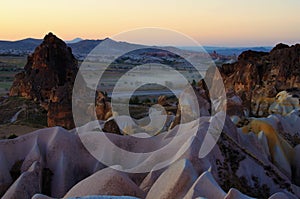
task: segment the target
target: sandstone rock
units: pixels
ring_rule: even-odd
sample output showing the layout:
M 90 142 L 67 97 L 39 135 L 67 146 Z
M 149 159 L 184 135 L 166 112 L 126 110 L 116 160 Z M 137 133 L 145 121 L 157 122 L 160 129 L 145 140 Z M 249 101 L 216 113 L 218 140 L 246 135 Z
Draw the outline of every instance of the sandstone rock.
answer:
M 30 171 L 31 165 L 35 162 L 39 162 L 39 178 L 32 179 L 26 186 L 40 186 L 39 190 L 29 192 L 31 197 L 36 193 L 41 193 L 41 189 L 48 192 L 48 194 L 54 197 L 61 197 L 73 186 L 79 181 L 93 173 L 95 168 L 101 169 L 105 166 L 98 166 L 97 162 L 86 150 L 82 145 L 81 141 L 75 133 L 71 133 L 62 128 L 55 127 L 55 128 L 42 129 L 30 134 L 24 135 L 12 140 L 5 142 L 6 140 L 0 141 L 0 151 L 3 152 L 2 160 L 7 160 L 0 162 L 1 174 L 5 175 L 9 175 L 9 171 L 2 169 L 6 167 L 11 171 L 14 165 L 19 165 L 15 169 L 16 177 L 18 177 L 17 173 L 21 174 L 21 175 L 16 182 L 19 180 L 18 186 L 10 187 L 10 193 L 14 192 L 18 188 L 20 184 L 30 173 L 35 174 Z M 0 181 L 0 187 L 4 187 L 9 179 L 4 181 Z
M 10 90 L 10 96 L 20 96 L 38 101 L 42 103 L 46 110 L 48 110 L 48 126 L 55 126 L 59 125 L 69 129 L 74 128 L 73 119 L 71 113 L 71 104 L 73 83 L 74 83 L 78 69 L 78 63 L 72 53 L 71 49 L 60 39 L 51 33 L 49 33 L 44 39 L 41 45 L 36 48 L 33 54 L 28 57 L 27 63 L 24 68 L 26 70 L 16 75 L 14 82 Z
M 248 196 L 241 193 L 241 192 L 234 188 L 231 188 L 224 198 L 225 199 L 255 199 L 253 198 Z
M 300 75 L 299 77 L 300 69 L 300 62 L 299 58 L 300 54 L 300 45 L 298 44 L 288 47 L 285 45 L 280 44 L 273 49 L 270 53 L 247 51 L 240 55 L 237 62 L 232 64 L 226 64 L 221 67 L 220 71 L 224 79 L 224 83 L 227 90 L 232 89 L 239 95 L 242 100 L 245 107 L 250 110 L 250 114 L 257 115 L 257 113 L 253 111 L 256 101 L 260 97 L 274 97 L 278 92 L 294 88 L 300 88 Z
M 289 94 L 285 91 L 281 91 L 276 95 L 275 102 L 272 104 L 271 105 L 269 109 L 269 113 L 280 114 L 282 115 L 286 115 L 290 113 L 294 110 L 299 110 L 299 98 L 291 97 L 293 96 Z
M 262 131 L 265 135 L 267 139 L 268 149 L 269 152 L 267 152 L 271 155 L 271 159 L 274 164 L 291 179 L 292 175 L 291 168 L 292 163 L 291 158 L 292 155 L 293 157 L 293 150 L 291 146 L 283 140 L 272 126 L 266 122 L 259 120 L 252 120 L 249 124 L 248 126 L 243 127 L 244 134 L 245 132 L 246 134 L 249 130 L 252 132 L 256 134 L 258 134 Z
M 54 199 L 54 198 L 41 194 L 36 194 L 30 199 Z
M 245 113 L 241 98 L 232 90 L 228 92 L 227 93 L 227 110 L 226 110 L 228 115 L 231 116 L 237 116 L 241 118 L 245 116 Z
M 289 197 L 287 195 L 282 192 L 279 192 L 274 194 L 270 197 L 268 198 L 270 199 L 289 199 Z
M 167 105 L 168 101 L 167 103 L 167 97 L 165 96 L 159 96 L 157 101 L 157 105 L 158 104 L 162 106 L 163 106 Z
M 223 199 L 226 194 L 220 187 L 212 175 L 209 171 L 207 171 L 201 174 L 201 175 L 192 186 L 188 192 L 185 196 L 184 199 L 192 199 L 198 197 L 210 198 L 219 199 Z
M 114 119 L 113 119 L 106 121 L 104 124 L 104 128 L 102 129 L 104 132 L 113 133 L 117 134 L 122 135 L 122 134 L 117 123 L 116 123 Z
M 120 172 L 110 168 L 107 168 L 99 171 L 85 179 L 81 181 L 70 190 L 68 192 L 64 197 L 67 198 L 74 197 L 78 197 L 90 195 L 104 195 L 125 196 L 123 195 L 130 196 L 134 196 L 143 197 L 145 193 L 138 188 L 136 184 L 134 184 L 126 174 Z
M 300 154 L 300 145 L 298 145 L 295 147 L 295 151 L 293 160 L 294 176 L 294 180 L 296 185 L 300 186 L 300 162 L 299 158 Z
M 82 199 L 140 199 L 136 197 L 126 196 L 100 196 L 102 195 L 96 196 L 96 195 L 94 196 L 84 196 L 79 198 Z M 33 196 L 32 199 L 55 199 L 41 194 L 37 194 Z M 68 198 L 71 199 L 77 199 L 80 197 L 76 197 L 74 198 Z
M 110 104 L 107 99 L 107 98 L 104 94 L 104 93 L 97 91 L 96 94 L 96 104 L 95 109 L 96 115 L 98 120 L 106 120 L 112 116 L 112 109 Z
M 165 198 L 163 199 L 170 198 L 181 198 L 185 195 L 189 188 L 193 184 L 197 177 L 197 174 L 193 167 L 189 161 L 184 159 L 177 162 L 169 168 L 158 178 L 149 191 L 146 198 Z
M 7 164 L 8 164 L 6 159 L 4 155 L 0 152 L 0 184 L 0 196 L 4 195 L 4 194 L 9 187 L 13 182 L 13 180 L 10 174 L 9 169 L 10 169 Z
M 48 105 L 47 121 L 49 127 L 59 126 L 63 127 L 67 129 L 71 129 L 75 127 L 74 121 L 73 120 L 72 109 L 72 105 L 69 103 L 62 103 L 64 104 L 58 103 L 54 103 L 50 102 Z
M 13 184 L 7 191 L 2 198 L 5 199 L 17 199 L 21 197 L 25 199 L 29 199 L 36 193 L 40 192 L 41 188 L 39 183 L 41 178 L 41 167 L 40 163 L 36 162 L 34 162 L 28 171 L 24 172 Z
M 47 188 L 51 197 L 62 197 L 69 191 L 83 190 L 85 195 L 91 195 L 98 191 L 100 186 L 101 190 L 110 191 L 107 182 L 112 183 L 116 187 L 114 191 L 124 191 L 137 189 L 136 193 L 144 193 L 148 191 L 148 197 L 180 197 L 189 196 L 204 191 L 208 194 L 227 192 L 234 187 L 244 194 L 254 197 L 270 197 L 272 193 L 283 192 L 288 196 L 288 191 L 300 196 L 296 186 L 292 184 L 291 180 L 268 159 L 260 152 L 259 141 L 246 141 L 258 137 L 254 134 L 243 141 L 234 124 L 227 117 L 223 128 L 211 118 L 207 116 L 194 121 L 178 125 L 170 131 L 164 132 L 152 137 L 121 136 L 116 134 L 99 132 L 95 130 L 99 124 L 98 119 L 92 124 L 75 129 L 71 132 L 59 127 L 43 129 L 11 140 L 0 140 L 0 170 L 0 175 L 4 176 L 6 180 L 0 181 L 0 185 L 6 193 L 7 183 L 12 182 L 9 170 L 13 170 L 12 176 L 19 177 L 14 174 L 15 170 L 20 172 L 21 176 L 29 171 L 33 162 L 41 162 L 42 178 L 37 184 L 41 187 Z M 137 170 L 144 173 L 151 171 L 138 188 L 139 180 L 132 180 L 124 173 L 117 171 L 113 173 L 107 171 L 103 165 L 93 158 L 82 144 L 81 140 L 89 140 L 88 144 L 95 147 L 99 160 L 118 160 L 114 165 L 122 165 L 117 168 L 128 169 L 128 172 Z M 200 149 L 211 123 L 213 127 L 222 129 L 222 133 L 219 139 L 210 152 L 204 157 L 199 158 Z M 208 188 L 204 189 L 200 188 L 201 183 L 210 184 L 218 190 L 210 193 Z M 114 143 L 118 148 L 109 149 L 104 137 L 108 138 L 110 142 Z M 133 155 L 125 155 L 124 151 L 132 151 Z M 208 169 L 212 178 L 206 178 Z M 171 164 L 171 162 L 164 164 L 168 159 L 176 162 Z M 214 186 L 213 181 L 217 182 L 219 187 Z M 144 158 L 142 154 L 151 153 Z M 199 179 L 197 174 L 204 174 Z M 162 174 L 155 169 L 161 169 Z M 214 139 L 211 134 L 210 141 Z M 277 130 L 275 124 L 273 130 Z M 139 197 L 145 197 L 141 195 L 135 195 Z
M 151 188 L 155 182 L 163 172 L 165 170 L 163 169 L 159 170 L 151 171 L 145 178 L 140 185 L 141 186 L 139 186 L 141 190 L 142 190 L 146 193 L 148 193 Z
M 209 110 L 210 112 L 210 105 L 209 101 L 205 98 L 203 96 L 203 92 L 206 92 L 202 89 L 198 89 L 194 87 L 187 87 L 181 94 L 179 99 L 179 103 L 177 108 L 177 112 L 173 122 L 171 123 L 170 128 L 171 129 L 172 129 L 179 124 L 189 122 L 194 120 L 201 116 L 201 117 L 210 115 Z

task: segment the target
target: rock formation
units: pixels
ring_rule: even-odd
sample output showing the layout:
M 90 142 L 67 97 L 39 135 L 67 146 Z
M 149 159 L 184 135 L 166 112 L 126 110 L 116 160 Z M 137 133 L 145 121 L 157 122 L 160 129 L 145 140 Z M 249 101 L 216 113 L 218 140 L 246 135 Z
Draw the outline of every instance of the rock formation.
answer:
M 110 103 L 108 102 L 107 98 L 108 97 L 101 92 L 102 91 L 97 91 L 96 93 L 95 108 L 95 112 L 98 120 L 106 120 L 113 116 L 112 112 L 112 108 Z
M 278 92 L 285 90 L 292 90 L 296 88 L 300 88 L 300 62 L 299 58 L 300 54 L 300 43 L 289 47 L 289 46 L 283 44 L 279 44 L 274 48 L 272 49 L 270 53 L 250 51 L 243 52 L 239 57 L 237 62 L 232 64 L 224 64 L 220 69 L 221 73 L 223 76 L 226 89 L 232 89 L 239 95 L 243 102 L 243 105 L 249 110 L 252 115 L 256 116 L 257 114 L 254 110 L 257 100 L 261 97 L 270 98 L 275 97 Z M 260 116 L 266 116 L 265 114 Z
M 261 150 L 261 146 L 256 138 L 251 139 L 251 135 L 245 135 L 237 130 L 228 118 L 221 137 L 213 149 L 205 158 L 199 159 L 198 154 L 212 117 L 202 116 L 199 121 L 182 124 L 183 130 L 178 132 L 178 128 L 160 134 L 149 139 L 142 139 L 137 142 L 137 137 L 132 137 L 100 132 L 94 129 L 94 125 L 85 125 L 85 134 L 70 133 L 65 129 L 57 127 L 39 130 L 12 140 L 0 140 L 0 192 L 4 199 L 22 196 L 22 198 L 48 198 L 39 194 L 45 194 L 52 197 L 75 197 L 93 195 L 99 195 L 99 199 L 104 195 L 113 195 L 118 196 L 122 195 L 151 198 L 161 197 L 168 198 L 194 198 L 198 197 L 215 198 L 248 198 L 248 196 L 262 198 L 274 197 L 278 195 L 285 196 L 289 198 L 296 198 L 300 196 L 300 188 L 269 160 Z M 111 168 L 106 168 L 91 155 L 82 144 L 79 137 L 102 145 L 102 136 L 106 136 L 114 143 L 119 144 L 124 150 L 137 151 L 151 151 L 156 147 L 169 147 L 171 151 L 165 151 L 161 153 L 153 153 L 148 158 L 150 163 L 161 158 L 163 154 L 174 153 L 174 163 L 165 168 L 144 173 L 130 173 L 114 170 L 121 167 L 116 165 Z M 189 129 L 193 129 L 199 122 L 201 127 L 195 136 L 187 139 L 185 137 Z M 105 151 L 105 154 L 101 149 L 100 153 L 103 159 L 118 157 L 117 151 Z M 299 175 L 299 159 L 293 160 L 296 167 L 295 175 Z M 169 142 L 177 136 L 184 136 L 177 142 L 173 143 Z M 295 148 L 295 153 L 299 155 L 299 146 Z M 183 155 L 177 154 L 184 148 Z M 188 148 L 184 149 L 188 142 L 190 144 Z M 170 143 L 171 147 L 165 144 Z M 299 183 L 296 177 L 295 182 Z M 134 162 L 129 162 L 130 166 Z M 248 136 L 247 139 L 242 138 Z
M 195 198 L 199 197 L 212 198 L 300 198 L 300 162 L 298 157 L 300 153 L 300 141 L 299 137 L 300 119 L 297 96 L 289 95 L 299 87 L 299 63 L 300 45 L 289 47 L 280 43 L 269 53 L 248 51 L 241 54 L 237 63 L 224 65 L 221 69 L 227 91 L 227 100 L 211 96 L 204 87 L 197 89 L 191 88 L 181 95 L 176 116 L 168 114 L 159 108 L 166 103 L 162 97 L 158 106 L 149 111 L 149 117 L 133 121 L 129 116 L 113 114 L 105 95 L 97 92 L 94 110 L 89 110 L 96 120 L 111 118 L 107 122 L 95 120 L 73 130 L 71 132 L 59 127 L 43 129 L 11 140 L 0 140 L 0 197 L 5 198 L 21 198 L 78 197 L 95 195 L 103 199 L 107 195 L 146 198 Z M 59 124 L 71 127 L 71 123 L 62 122 L 68 117 L 70 94 L 65 92 L 72 87 L 73 73 L 67 76 L 72 78 L 66 81 L 51 60 L 60 56 L 54 53 L 59 46 L 69 49 L 50 33 L 29 60 L 24 72 L 18 75 L 11 90 L 11 95 L 18 95 L 40 101 L 48 111 L 48 117 L 54 121 L 53 125 Z M 230 120 L 234 117 L 245 118 L 250 121 L 239 128 Z M 34 78 L 41 73 L 43 78 L 48 70 L 54 84 Z M 213 148 L 206 156 L 201 157 L 202 145 L 208 144 Z M 264 118 L 249 118 L 246 109 L 253 115 L 262 112 L 269 116 Z M 265 106 L 257 106 L 257 110 L 254 109 L 256 99 L 268 99 Z M 224 126 L 220 125 L 218 115 L 226 115 L 225 110 L 227 114 Z M 208 72 L 209 80 L 214 79 L 215 70 Z M 44 57 L 40 59 L 37 52 L 47 52 Z M 222 131 L 220 137 L 216 141 L 216 130 Z M 72 71 L 76 74 L 76 69 L 67 66 L 66 71 Z M 219 89 L 208 82 L 217 94 Z M 228 103 L 226 111 L 224 100 Z M 61 106 L 66 105 L 64 112 Z M 102 132 L 101 128 L 106 131 L 114 133 Z
M 14 82 L 10 90 L 10 96 L 19 96 L 34 100 L 41 103 L 44 108 L 48 111 L 48 126 L 62 126 L 68 129 L 74 128 L 74 125 L 72 115 L 72 109 L 71 105 L 73 84 L 75 80 L 78 69 L 78 62 L 74 57 L 70 48 L 60 39 L 51 33 L 49 33 L 44 39 L 40 46 L 37 47 L 32 55 L 28 56 L 28 61 L 24 68 L 24 71 L 16 75 Z
M 295 97 L 294 97 L 286 92 L 287 91 L 280 91 L 276 96 L 274 102 L 270 105 L 269 109 L 269 113 L 272 114 L 277 114 L 286 115 L 293 111 L 294 110 L 299 110 L 299 98 Z

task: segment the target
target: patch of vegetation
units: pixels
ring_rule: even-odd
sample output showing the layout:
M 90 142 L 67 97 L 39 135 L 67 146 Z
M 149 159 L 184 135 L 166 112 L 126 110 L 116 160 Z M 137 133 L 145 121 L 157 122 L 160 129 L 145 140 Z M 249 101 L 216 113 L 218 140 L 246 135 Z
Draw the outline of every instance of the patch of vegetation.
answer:
M 152 101 L 148 98 L 147 98 L 141 102 L 144 104 L 150 104 L 151 102 Z
M 25 65 L 27 60 L 25 56 L 1 56 L 0 54 L 0 94 L 6 94 L 11 86 L 13 82 L 14 78 L 14 76 L 18 73 L 23 70 L 24 65 Z
M 140 104 L 140 100 L 138 96 L 133 96 L 135 97 L 131 97 L 129 101 L 129 104 Z
M 30 127 L 41 128 L 47 126 L 47 111 L 42 108 L 39 103 L 20 97 L 0 97 L 0 113 L 1 111 L 0 120 L 0 124 L 7 124 L 11 123 L 11 119 L 14 117 L 17 112 L 21 111 L 18 116 L 16 122 L 15 120 L 14 124 L 25 125 Z

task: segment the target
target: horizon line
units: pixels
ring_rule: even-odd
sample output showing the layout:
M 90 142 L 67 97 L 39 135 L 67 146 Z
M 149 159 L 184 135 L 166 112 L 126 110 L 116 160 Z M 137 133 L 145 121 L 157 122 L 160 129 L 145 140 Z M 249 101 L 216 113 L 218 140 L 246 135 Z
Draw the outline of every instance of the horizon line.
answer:
M 199 48 L 203 47 L 222 48 L 251 48 L 258 47 L 271 48 L 276 46 L 276 45 L 281 43 L 289 45 L 289 46 L 298 44 L 298 42 L 292 44 L 288 42 L 284 42 L 280 41 L 273 45 L 262 45 L 256 44 L 258 45 L 236 44 L 237 45 L 230 44 L 226 45 L 222 44 L 209 44 L 197 46 L 198 45 L 193 46 L 189 45 L 166 45 L 162 44 L 161 46 L 167 47 L 168 46 L 179 47 L 183 47 L 185 48 L 190 47 L 195 48 L 199 47 Z M 114 40 L 109 37 L 101 38 L 103 39 L 97 38 L 91 38 L 75 37 L 72 39 L 71 40 L 67 39 L 66 40 L 59 37 L 57 37 L 63 40 L 64 42 L 68 43 L 72 43 L 73 40 L 77 39 L 81 39 L 81 41 L 87 40 L 98 41 L 104 40 L 106 39 L 110 39 L 117 42 L 126 42 L 132 44 L 147 45 L 151 46 L 151 44 L 135 43 L 130 42 L 126 41 L 120 41 Z M 43 38 L 26 37 L 24 38 L 25 37 L 18 39 L 15 40 L 3 39 L 0 38 L 0 42 L 16 42 L 29 39 L 38 40 L 43 40 Z M 79 41 L 77 42 L 73 42 L 76 43 L 81 42 Z

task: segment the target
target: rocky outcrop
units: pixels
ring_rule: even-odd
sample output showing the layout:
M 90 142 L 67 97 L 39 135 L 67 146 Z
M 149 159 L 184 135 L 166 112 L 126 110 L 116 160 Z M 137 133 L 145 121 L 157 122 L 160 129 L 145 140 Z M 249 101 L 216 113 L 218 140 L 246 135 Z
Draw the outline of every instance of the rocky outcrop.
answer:
M 44 39 L 40 46 L 36 48 L 33 54 L 28 56 L 28 61 L 24 68 L 24 71 L 16 75 L 12 86 L 10 90 L 10 96 L 20 96 L 40 102 L 44 108 L 48 111 L 48 126 L 56 126 L 58 125 L 69 129 L 74 128 L 74 125 L 72 115 L 72 107 L 71 105 L 73 84 L 75 80 L 78 69 L 78 62 L 74 57 L 70 48 L 60 39 L 51 33 L 49 33 Z
M 248 198 L 247 196 L 258 198 L 267 198 L 278 192 L 282 192 L 291 198 L 299 195 L 299 188 L 292 183 L 298 184 L 299 168 L 299 162 L 297 158 L 291 158 L 294 169 L 292 180 L 278 166 L 269 159 L 263 151 L 261 145 L 255 136 L 237 131 L 236 127 L 227 119 L 220 138 L 210 153 L 205 158 L 198 158 L 199 151 L 210 124 L 213 118 L 207 117 L 201 117 L 198 121 L 182 124 L 170 131 L 166 131 L 154 137 L 135 137 L 99 132 L 92 123 L 84 126 L 84 134 L 70 133 L 66 130 L 58 127 L 39 130 L 12 140 L 0 140 L 0 165 L 1 171 L 0 188 L 5 197 L 13 196 L 17 192 L 29 198 L 35 194 L 40 193 L 55 197 L 66 197 L 94 195 L 126 195 L 150 198 L 156 197 L 171 198 L 177 197 L 186 198 L 206 197 L 211 198 Z M 99 155 L 100 160 L 115 160 L 119 158 L 124 165 L 114 164 L 111 168 L 107 168 L 91 156 L 82 144 L 81 140 L 88 140 L 90 145 Z M 102 150 L 108 144 L 103 141 L 105 137 L 126 151 L 137 152 L 136 160 L 130 160 L 128 156 L 123 156 L 119 150 Z M 130 174 L 114 169 L 127 168 L 127 166 L 145 167 L 149 168 L 150 173 Z M 175 162 L 157 171 L 159 164 L 151 166 L 157 160 L 167 160 L 169 156 Z M 147 159 L 140 157 L 144 152 L 153 151 L 158 149 L 163 151 L 149 154 Z M 191 137 L 187 136 L 195 127 L 199 130 Z M 295 157 L 299 154 L 299 146 L 294 149 Z M 141 185 L 135 179 L 140 176 Z M 268 132 L 268 128 L 262 128 L 263 131 Z M 44 197 L 37 195 L 38 199 Z M 24 194 L 24 189 L 29 191 Z M 195 126 L 200 125 L 199 129 Z
M 224 79 L 224 83 L 227 90 L 233 89 L 241 98 L 245 107 L 249 110 L 252 115 L 256 116 L 258 114 L 253 110 L 256 105 L 257 100 L 262 97 L 270 98 L 275 97 L 278 92 L 285 90 L 289 90 L 297 88 L 300 88 L 300 62 L 299 58 L 300 54 L 300 43 L 289 47 L 289 46 L 282 44 L 278 44 L 270 53 L 250 51 L 243 52 L 239 57 L 237 62 L 232 64 L 225 64 L 219 68 Z
M 100 91 L 97 91 L 96 93 L 95 108 L 95 112 L 98 120 L 106 120 L 110 118 L 113 114 L 112 113 L 112 108 L 110 102 L 108 100 L 106 95 Z
M 0 166 L 1 170 L 1 176 L 12 176 L 13 167 L 15 172 L 14 178 L 18 178 L 12 185 L 12 180 L 7 177 L 0 180 L 0 187 L 2 187 L 8 183 L 11 185 L 5 194 L 8 198 L 12 198 L 12 196 L 18 194 L 16 198 L 30 198 L 36 193 L 41 193 L 57 197 L 61 197 L 73 186 L 79 181 L 95 172 L 95 171 L 104 167 L 88 153 L 84 148 L 78 137 L 75 133 L 70 133 L 65 129 L 58 127 L 54 127 L 52 128 L 42 129 L 30 134 L 25 135 L 14 140 L 6 141 L 0 141 L 0 145 L 1 150 L 0 154 L 1 160 Z M 13 146 L 13 148 L 5 147 L 4 143 L 9 144 L 5 146 Z M 20 193 L 14 193 L 18 191 Z M 2 197 L 3 192 L 1 192 Z
M 72 197 L 92 195 L 126 195 L 148 198 L 194 198 L 198 197 L 215 198 L 278 198 L 282 197 L 293 198 L 300 197 L 299 179 L 300 173 L 299 162 L 300 146 L 294 137 L 298 135 L 300 117 L 298 112 L 285 107 L 295 104 L 295 100 L 289 100 L 289 105 L 283 99 L 290 99 L 287 93 L 281 92 L 266 110 L 280 114 L 272 115 L 267 118 L 253 119 L 238 129 L 227 116 L 223 127 L 218 115 L 225 115 L 224 100 L 209 95 L 206 88 L 192 88 L 181 95 L 177 114 L 174 118 L 155 107 L 149 112 L 149 117 L 133 121 L 129 116 L 113 115 L 109 102 L 102 93 L 97 93 L 94 106 L 89 110 L 95 119 L 112 118 L 106 122 L 96 120 L 79 127 L 71 133 L 65 129 L 56 127 L 41 130 L 10 140 L 0 140 L 0 191 L 1 197 L 11 198 L 19 196 L 27 198 L 48 198 L 41 195 L 33 195 L 40 193 L 55 197 Z M 230 116 L 247 117 L 244 106 L 251 111 L 253 106 L 252 102 L 259 97 L 275 97 L 278 92 L 284 89 L 298 88 L 298 76 L 288 72 L 283 65 L 297 72 L 299 59 L 294 59 L 295 52 L 298 56 L 298 45 L 290 47 L 279 45 L 269 53 L 249 51 L 242 54 L 236 64 L 224 65 L 221 69 L 227 89 L 228 112 Z M 38 91 L 30 86 L 33 80 L 26 76 L 26 71 L 23 77 L 15 82 L 11 93 L 40 101 L 48 111 L 48 115 L 56 124 L 68 118 L 68 106 L 64 106 L 65 110 L 58 105 L 68 105 L 69 93 L 65 93 L 71 84 L 67 82 L 61 86 L 58 75 L 58 86 L 51 90 L 51 93 Z M 211 146 L 207 154 L 203 155 L 203 145 L 206 151 Z M 217 92 L 220 88 L 212 86 L 209 90 L 213 89 Z M 19 91 L 16 84 L 25 89 Z M 101 132 L 100 127 L 107 131 L 112 133 Z M 222 131 L 221 136 L 217 135 L 217 130 Z M 288 84 L 282 84 L 283 78 Z M 97 161 L 89 152 L 99 159 Z M 31 80 L 24 83 L 27 77 Z M 165 100 L 160 99 L 162 106 Z M 166 130 L 173 125 L 174 129 Z M 56 111 L 62 115 L 55 115 Z M 285 58 L 279 58 L 283 54 Z

